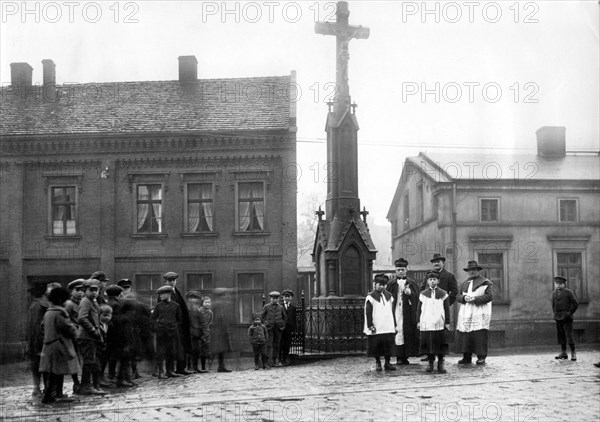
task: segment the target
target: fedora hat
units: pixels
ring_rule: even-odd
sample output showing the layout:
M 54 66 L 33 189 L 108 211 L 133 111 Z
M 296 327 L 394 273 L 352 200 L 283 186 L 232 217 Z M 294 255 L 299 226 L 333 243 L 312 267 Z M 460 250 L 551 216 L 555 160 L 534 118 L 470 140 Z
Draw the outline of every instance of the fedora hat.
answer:
M 444 262 L 446 261 L 446 258 L 441 255 L 442 254 L 436 253 L 435 253 L 430 261 L 432 263 L 438 260 L 440 260 Z
M 464 271 L 475 270 L 481 271 L 483 269 L 482 267 L 478 265 L 477 261 L 473 261 L 475 260 L 471 261 L 468 261 L 468 264 L 466 268 L 464 268 Z

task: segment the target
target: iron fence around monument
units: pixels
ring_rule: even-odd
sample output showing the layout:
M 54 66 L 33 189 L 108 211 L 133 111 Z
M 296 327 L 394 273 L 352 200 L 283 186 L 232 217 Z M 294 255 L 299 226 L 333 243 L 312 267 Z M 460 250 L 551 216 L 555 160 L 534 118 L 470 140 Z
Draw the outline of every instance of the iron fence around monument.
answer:
M 292 338 L 292 345 L 290 353 L 299 355 L 312 354 L 340 354 L 353 353 L 362 354 L 366 352 L 366 336 L 363 332 L 364 318 L 364 310 L 363 303 L 354 302 L 329 304 L 321 301 L 307 302 L 303 293 L 297 306 L 297 329 Z

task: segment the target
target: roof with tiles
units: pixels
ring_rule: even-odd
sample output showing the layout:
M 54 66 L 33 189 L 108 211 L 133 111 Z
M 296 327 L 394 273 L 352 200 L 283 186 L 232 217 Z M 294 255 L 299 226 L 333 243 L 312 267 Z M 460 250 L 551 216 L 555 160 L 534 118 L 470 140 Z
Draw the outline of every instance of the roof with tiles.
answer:
M 24 90 L 18 87 L 2 87 L 0 101 L 0 136 L 78 134 L 86 133 L 119 134 L 175 132 L 180 133 L 223 131 L 266 131 L 295 129 L 295 110 L 293 106 L 294 92 L 289 92 L 294 85 L 292 76 L 197 80 L 193 82 L 163 81 L 78 84 L 57 86 L 57 100 L 45 100 L 40 86 Z
M 527 154 L 490 154 L 470 152 L 458 154 L 440 152 L 426 153 L 421 152 L 417 157 L 407 157 L 407 161 L 431 177 L 435 182 L 472 181 L 507 181 L 558 180 L 597 181 L 600 176 L 600 159 L 598 155 L 566 155 L 559 157 L 547 158 L 539 155 Z

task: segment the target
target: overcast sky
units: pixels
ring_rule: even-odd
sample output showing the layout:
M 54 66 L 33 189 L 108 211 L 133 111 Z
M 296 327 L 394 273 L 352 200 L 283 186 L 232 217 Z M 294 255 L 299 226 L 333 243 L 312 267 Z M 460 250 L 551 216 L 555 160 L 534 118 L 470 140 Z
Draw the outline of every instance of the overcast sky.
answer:
M 535 130 L 544 125 L 567 126 L 567 150 L 599 150 L 599 1 L 563 1 L 434 2 L 388 1 L 350 1 L 350 24 L 370 27 L 370 39 L 350 41 L 349 79 L 352 98 L 358 104 L 359 136 L 359 185 L 361 201 L 378 224 L 383 224 L 406 156 L 444 147 L 469 154 L 469 148 L 494 153 L 535 153 Z M 42 81 L 41 60 L 50 58 L 56 63 L 57 83 L 109 82 L 177 79 L 178 55 L 195 55 L 199 62 L 199 78 L 218 78 L 286 75 L 295 69 L 301 94 L 297 103 L 298 131 L 298 161 L 302 174 L 299 184 L 299 202 L 310 191 L 324 192 L 326 98 L 335 79 L 335 38 L 314 34 L 314 22 L 334 19 L 335 2 L 248 2 L 152 1 L 120 2 L 111 1 L 35 2 L 1 1 L 0 79 L 4 85 L 10 82 L 10 62 L 27 62 L 34 67 L 34 83 Z

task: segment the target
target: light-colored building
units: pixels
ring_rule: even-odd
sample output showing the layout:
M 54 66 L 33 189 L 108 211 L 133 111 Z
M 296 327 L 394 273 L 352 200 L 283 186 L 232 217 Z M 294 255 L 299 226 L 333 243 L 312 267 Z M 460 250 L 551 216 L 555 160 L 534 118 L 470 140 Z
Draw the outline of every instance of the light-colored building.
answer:
M 597 341 L 600 337 L 600 160 L 597 153 L 579 154 L 566 153 L 565 127 L 542 127 L 537 132 L 537 155 L 520 154 L 504 155 L 474 152 L 462 153 L 421 153 L 417 156 L 407 158 L 387 218 L 392 226 L 392 258 L 405 257 L 411 264 L 428 265 L 432 255 L 437 252 L 447 257 L 446 268 L 455 274 L 460 284 L 467 277 L 463 269 L 469 260 L 477 260 L 495 286 L 491 340 L 496 345 L 526 344 L 555 341 L 555 325 L 552 318 L 551 301 L 554 275 L 565 275 L 580 304 L 575 320 L 576 341 Z

